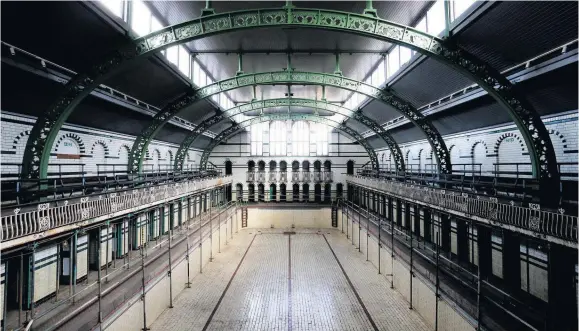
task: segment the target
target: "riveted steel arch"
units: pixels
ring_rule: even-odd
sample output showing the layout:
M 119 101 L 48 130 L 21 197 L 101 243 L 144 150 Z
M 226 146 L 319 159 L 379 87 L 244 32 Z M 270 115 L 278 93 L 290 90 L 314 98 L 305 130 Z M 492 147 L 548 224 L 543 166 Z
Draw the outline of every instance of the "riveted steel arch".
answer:
M 506 77 L 481 60 L 457 46 L 413 28 L 381 19 L 360 14 L 318 9 L 296 8 L 290 6 L 282 8 L 248 10 L 209 15 L 165 28 L 135 40 L 112 54 L 87 73 L 78 75 L 68 83 L 63 94 L 59 98 L 36 122 L 32 130 L 23 159 L 23 178 L 46 178 L 48 160 L 53 141 L 65 120 L 79 102 L 110 75 L 116 72 L 126 63 L 140 56 L 146 56 L 174 45 L 217 34 L 246 29 L 269 27 L 304 27 L 338 31 L 366 36 L 404 46 L 436 59 L 458 70 L 477 83 L 506 108 L 524 138 L 531 157 L 533 175 L 550 188 L 558 185 L 559 177 L 555 154 L 549 135 L 539 115 L 522 96 Z
M 140 171 L 143 159 L 148 145 L 160 128 L 182 109 L 201 99 L 207 98 L 213 95 L 242 87 L 258 85 L 287 84 L 314 85 L 324 85 L 353 91 L 381 101 L 391 106 L 417 126 L 425 135 L 434 152 L 441 173 L 451 173 L 450 155 L 442 137 L 429 121 L 408 102 L 389 91 L 383 90 L 362 82 L 334 74 L 294 71 L 276 71 L 272 72 L 245 74 L 223 80 L 189 92 L 171 103 L 164 108 L 153 118 L 153 122 L 138 136 L 129 155 L 128 171 L 135 174 Z M 357 117 L 362 118 L 361 113 Z
M 269 108 L 295 106 L 296 107 L 305 107 L 322 110 L 326 110 L 350 118 L 357 120 L 369 128 L 384 140 L 393 155 L 397 171 L 405 172 L 404 158 L 398 145 L 387 131 L 376 122 L 360 112 L 356 112 L 345 107 L 322 100 L 298 98 L 274 98 L 276 99 L 257 100 L 238 106 L 233 107 L 223 112 L 217 114 L 203 121 L 195 128 L 191 134 L 187 136 L 181 144 L 176 154 L 174 168 L 177 171 L 182 169 L 188 151 L 192 143 L 204 132 L 217 123 L 221 121 L 246 112 Z
M 267 121 L 286 120 L 302 120 L 320 123 L 333 127 L 345 133 L 350 136 L 359 143 L 367 151 L 373 168 L 378 170 L 378 158 L 373 148 L 368 143 L 366 139 L 362 137 L 359 133 L 344 124 L 317 115 L 305 114 L 286 113 L 284 114 L 271 114 L 259 116 L 233 125 L 219 133 L 204 150 L 200 162 L 200 168 L 205 169 L 207 165 L 209 156 L 214 148 L 222 142 L 242 129 L 255 124 Z

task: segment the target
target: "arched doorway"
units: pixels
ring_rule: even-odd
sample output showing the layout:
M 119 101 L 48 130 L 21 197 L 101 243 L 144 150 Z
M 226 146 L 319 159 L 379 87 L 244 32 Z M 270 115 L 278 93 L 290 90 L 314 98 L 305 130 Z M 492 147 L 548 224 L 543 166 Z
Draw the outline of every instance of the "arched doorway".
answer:
M 277 167 L 277 165 L 276 161 L 272 161 L 274 160 L 270 161 L 269 166 L 269 170 L 271 171 L 275 171 Z
M 317 172 L 321 171 L 321 162 L 318 160 L 317 159 L 314 163 L 314 171 L 318 171 Z
M 309 200 L 309 186 L 308 184 L 304 184 L 303 187 L 303 200 L 304 202 L 308 202 Z
M 296 172 L 299 171 L 299 162 L 297 161 L 293 161 L 292 164 L 292 172 Z
M 324 202 L 329 203 L 327 202 L 331 202 L 331 184 L 327 183 L 324 188 Z
M 258 200 L 259 202 L 263 202 L 264 200 L 264 186 L 263 184 L 259 184 L 258 187 Z
M 248 163 L 248 171 L 251 172 L 255 171 L 255 162 L 252 160 L 251 159 Z
M 277 195 L 276 185 L 274 184 L 270 184 L 269 191 L 269 201 L 276 201 L 277 199 L 276 195 Z
M 349 175 L 353 175 L 354 173 L 354 162 L 351 160 L 349 160 L 346 165 L 347 167 L 347 174 Z
M 287 171 L 287 162 L 285 161 L 281 161 L 280 164 L 280 171 L 284 172 Z
M 294 202 L 298 202 L 299 200 L 300 189 L 299 188 L 299 184 L 293 184 L 292 194 L 293 196 L 293 200 Z
M 281 185 L 280 183 L 280 201 L 286 202 L 286 184 L 282 183 Z
M 253 202 L 255 201 L 255 185 L 253 184 L 249 184 L 248 187 L 248 201 Z
M 306 160 L 302 162 L 302 170 L 308 172 L 309 172 L 310 165 L 309 161 Z
M 324 163 L 324 171 L 329 172 L 331 171 L 331 162 L 328 160 L 327 159 Z
M 337 198 L 341 198 L 343 194 L 343 185 L 342 183 L 338 183 L 336 186 L 336 194 Z
M 315 184 L 314 191 L 314 198 L 315 202 L 321 202 L 321 198 L 322 194 L 321 189 L 321 184 L 317 183 L 319 184 Z
M 239 184 L 236 184 L 236 197 L 237 201 L 243 201 L 243 187 L 241 183 L 237 183 Z
M 228 175 L 232 175 L 232 162 L 230 161 L 226 161 L 225 164 L 225 174 Z
M 265 171 L 265 162 L 263 161 L 259 161 L 258 164 L 258 171 Z

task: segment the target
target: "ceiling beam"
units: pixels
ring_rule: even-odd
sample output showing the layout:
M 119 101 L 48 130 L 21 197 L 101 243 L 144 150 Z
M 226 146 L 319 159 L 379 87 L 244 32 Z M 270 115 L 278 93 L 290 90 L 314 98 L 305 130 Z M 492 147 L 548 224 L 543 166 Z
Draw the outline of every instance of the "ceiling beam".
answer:
M 443 173 L 451 173 L 452 169 L 450 161 L 450 154 L 442 137 L 434 127 L 407 101 L 388 91 L 382 90 L 368 84 L 344 77 L 340 75 L 312 72 L 303 72 L 292 70 L 245 74 L 223 80 L 189 92 L 176 99 L 161 110 L 149 126 L 145 128 L 135 141 L 129 155 L 128 171 L 132 173 L 140 173 L 144 157 L 149 144 L 164 124 L 183 109 L 200 100 L 211 97 L 213 95 L 240 88 L 258 85 L 317 85 L 334 87 L 357 92 L 380 101 L 390 106 L 410 120 L 414 124 L 424 133 L 433 151 L 439 171 Z M 370 125 L 378 130 L 382 130 L 379 124 L 373 121 Z
M 386 144 L 392 153 L 397 171 L 401 172 L 405 172 L 404 158 L 399 146 L 387 131 L 381 129 L 379 124 L 365 115 L 361 112 L 357 112 L 347 108 L 329 103 L 324 100 L 320 100 L 295 98 L 275 98 L 277 99 L 256 100 L 246 104 L 234 107 L 222 113 L 213 116 L 200 123 L 195 131 L 185 138 L 181 144 L 176 154 L 174 168 L 176 172 L 182 170 L 189 148 L 200 135 L 214 125 L 224 120 L 231 120 L 234 116 L 257 110 L 262 111 L 264 109 L 293 106 L 311 108 L 316 112 L 319 110 L 324 110 L 341 115 L 349 119 L 353 119 L 361 123 L 377 134 Z M 317 114 L 315 116 L 322 117 Z
M 63 93 L 37 121 L 31 130 L 23 158 L 22 173 L 23 178 L 46 178 L 51 148 L 60 129 L 69 115 L 82 100 L 96 87 L 136 58 L 149 56 L 169 47 L 186 43 L 205 37 L 234 32 L 263 28 L 292 28 L 301 27 L 320 30 L 329 30 L 372 38 L 404 46 L 431 57 L 470 78 L 484 89 L 501 104 L 513 119 L 527 146 L 531 160 L 533 177 L 539 180 L 545 204 L 558 204 L 560 177 L 554 148 L 547 130 L 538 113 L 506 77 L 483 61 L 451 41 L 446 41 L 408 26 L 360 14 L 330 10 L 309 8 L 279 7 L 281 8 L 257 9 L 220 13 L 197 18 L 156 31 L 133 41 L 112 53 L 86 73 L 81 74 L 66 85 Z M 438 157 L 444 159 L 440 172 L 449 172 L 446 161 L 450 159 L 447 151 L 438 146 L 432 146 Z M 431 132 L 429 127 L 422 131 Z M 138 141 L 142 146 L 146 141 Z

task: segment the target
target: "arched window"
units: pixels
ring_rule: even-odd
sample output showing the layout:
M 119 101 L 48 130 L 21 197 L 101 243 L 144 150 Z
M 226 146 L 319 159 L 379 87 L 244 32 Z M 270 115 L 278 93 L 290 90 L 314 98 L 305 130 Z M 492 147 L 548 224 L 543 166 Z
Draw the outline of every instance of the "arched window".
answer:
M 271 156 L 277 156 L 281 155 L 285 156 L 287 149 L 287 131 L 285 122 L 279 121 L 275 121 L 271 123 L 270 128 L 269 137 L 270 147 L 269 151 Z
M 263 122 L 261 123 L 254 124 L 250 126 L 250 133 L 251 151 L 251 155 L 263 155 L 263 134 L 268 128 L 269 122 Z
M 280 183 L 280 201 L 286 201 L 286 184 L 282 183 L 281 185 Z
M 342 183 L 338 183 L 336 186 L 336 196 L 340 198 L 342 197 L 343 191 L 343 185 Z
M 310 141 L 310 137 L 309 126 L 307 122 L 303 121 L 298 121 L 293 124 L 292 129 L 292 156 L 309 156 Z
M 230 161 L 226 161 L 225 164 L 225 171 L 226 175 L 231 175 L 232 173 L 232 162 Z
M 312 127 L 312 131 L 313 133 L 311 138 L 311 142 L 316 144 L 316 155 L 320 156 L 321 155 L 328 155 L 329 135 L 330 137 L 331 127 L 322 123 L 311 123 Z
M 292 164 L 292 171 L 295 172 L 299 171 L 299 162 L 297 161 L 293 161 Z
M 347 163 L 347 174 L 352 175 L 354 174 L 354 162 L 351 160 L 350 159 Z
M 293 201 L 295 201 L 295 202 L 299 201 L 299 195 L 300 193 L 299 184 L 293 184 L 292 195 L 293 193 Z

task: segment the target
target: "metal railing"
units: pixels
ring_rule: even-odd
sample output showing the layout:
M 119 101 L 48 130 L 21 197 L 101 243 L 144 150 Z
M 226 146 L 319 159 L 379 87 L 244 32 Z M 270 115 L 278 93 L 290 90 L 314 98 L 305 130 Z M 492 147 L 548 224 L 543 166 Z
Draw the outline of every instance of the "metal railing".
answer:
M 333 171 L 316 171 L 312 172 L 308 171 L 291 171 L 291 183 L 308 183 L 312 182 L 319 183 L 324 182 L 329 183 L 333 181 Z M 252 182 L 265 183 L 267 177 L 267 181 L 271 183 L 284 183 L 288 182 L 288 171 L 278 171 L 275 170 L 271 171 L 246 171 L 246 182 Z
M 274 170 L 270 170 L 269 173 L 269 177 L 268 175 L 269 182 L 277 182 L 277 174 L 278 172 Z
M 127 190 L 120 193 L 112 193 L 95 196 L 80 197 L 71 203 L 67 200 L 55 202 L 37 204 L 31 207 L 29 211 L 24 212 L 19 208 L 8 210 L 2 210 L 0 240 L 2 242 L 33 234 L 41 233 L 48 230 L 63 226 L 93 219 L 99 217 L 130 210 L 145 205 L 163 202 L 168 199 L 187 195 L 213 187 L 232 183 L 230 176 L 216 178 L 187 181 Z
M 265 171 L 261 170 L 260 170 L 257 172 L 256 181 L 260 183 L 264 183 L 265 181 Z
M 465 193 L 459 195 L 453 192 L 431 188 L 374 178 L 367 178 L 348 175 L 346 182 L 405 199 L 409 199 L 438 207 L 444 210 L 457 212 L 471 216 L 476 216 L 488 220 L 492 223 L 500 223 L 527 230 L 545 236 L 551 236 L 574 242 L 578 242 L 577 217 L 554 212 L 541 210 L 539 205 L 530 203 L 527 207 L 499 203 L 497 198 L 480 196 L 472 197 Z

